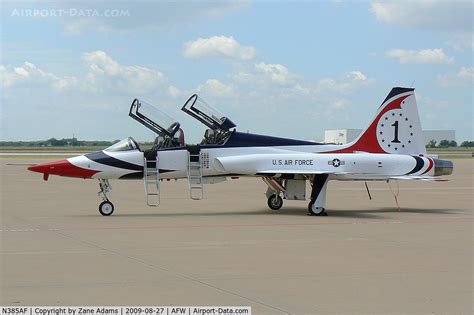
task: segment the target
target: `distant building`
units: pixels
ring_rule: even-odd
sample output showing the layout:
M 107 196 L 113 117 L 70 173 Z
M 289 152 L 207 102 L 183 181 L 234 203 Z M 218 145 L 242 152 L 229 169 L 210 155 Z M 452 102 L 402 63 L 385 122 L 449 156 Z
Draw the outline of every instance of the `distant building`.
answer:
M 362 131 L 362 129 L 340 129 L 336 130 L 325 130 L 325 138 L 324 142 L 326 143 L 345 144 L 354 141 L 359 135 Z M 429 143 L 431 140 L 435 140 L 438 145 L 440 141 L 443 140 L 455 141 L 455 130 L 424 130 L 423 135 L 425 145 Z
M 351 142 L 357 138 L 357 136 L 363 131 L 360 129 L 341 129 L 337 130 L 326 130 L 325 133 L 325 138 L 324 142 L 326 143 L 345 144 Z

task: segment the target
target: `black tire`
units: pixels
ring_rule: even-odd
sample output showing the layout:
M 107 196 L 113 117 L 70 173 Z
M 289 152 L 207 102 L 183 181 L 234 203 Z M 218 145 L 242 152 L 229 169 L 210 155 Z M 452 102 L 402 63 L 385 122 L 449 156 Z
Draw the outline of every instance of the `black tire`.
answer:
M 325 208 L 317 208 L 317 212 L 314 208 L 313 210 L 313 206 L 314 202 L 310 202 L 308 205 L 308 211 L 310 215 L 323 216 L 327 216 L 327 213 L 325 212 Z
M 99 212 L 104 216 L 110 216 L 114 211 L 114 205 L 109 201 L 103 201 L 99 206 Z
M 275 210 L 277 210 L 281 208 L 283 204 L 283 199 L 278 195 L 273 195 L 268 198 L 268 202 L 267 203 L 270 209 Z

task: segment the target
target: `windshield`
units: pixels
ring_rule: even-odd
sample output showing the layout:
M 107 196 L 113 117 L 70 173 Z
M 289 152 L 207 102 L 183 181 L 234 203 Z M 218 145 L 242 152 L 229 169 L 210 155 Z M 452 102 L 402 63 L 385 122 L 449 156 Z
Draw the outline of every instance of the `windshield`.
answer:
M 113 152 L 123 151 L 138 150 L 138 147 L 134 139 L 130 137 L 127 138 L 122 140 L 105 149 L 104 151 Z

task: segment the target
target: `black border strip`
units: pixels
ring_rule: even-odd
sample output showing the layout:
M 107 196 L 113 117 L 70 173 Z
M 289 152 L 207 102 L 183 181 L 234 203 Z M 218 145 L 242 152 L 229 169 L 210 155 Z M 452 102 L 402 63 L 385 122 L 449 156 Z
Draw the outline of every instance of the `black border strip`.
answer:
M 113 167 L 124 169 L 140 171 L 143 171 L 143 166 L 138 165 L 121 160 L 118 159 L 110 156 L 106 154 L 102 151 L 98 151 L 100 152 L 95 152 L 87 154 L 84 156 L 91 160 L 97 163 Z
M 419 171 L 423 168 L 425 163 L 423 159 L 421 157 L 415 156 L 411 156 L 416 159 L 416 164 L 412 171 L 404 175 L 409 175 L 415 173 Z
M 400 94 L 408 92 L 414 91 L 414 88 L 408 88 L 398 87 L 394 87 L 389 93 L 382 103 L 379 108 L 385 104 L 388 100 Z

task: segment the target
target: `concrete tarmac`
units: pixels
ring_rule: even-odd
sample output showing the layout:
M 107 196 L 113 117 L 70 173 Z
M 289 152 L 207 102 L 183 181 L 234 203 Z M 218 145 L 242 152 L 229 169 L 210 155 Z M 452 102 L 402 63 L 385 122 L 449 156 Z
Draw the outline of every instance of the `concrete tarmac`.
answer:
M 264 193 L 267 187 L 260 179 L 243 178 L 205 187 L 205 200 L 190 201 L 186 181 L 163 182 L 160 208 L 149 208 L 145 206 L 142 181 L 112 181 L 113 189 L 110 197 L 116 207 L 112 217 L 102 217 L 98 212 L 97 181 L 50 176 L 49 181 L 43 182 L 41 174 L 28 172 L 25 166 L 13 166 L 6 163 L 26 163 L 32 160 L 1 158 L 0 163 L 1 170 L 0 263 L 0 305 L 235 305 L 250 306 L 255 314 L 473 314 L 473 177 L 474 159 L 454 159 L 455 171 L 449 182 L 400 181 L 401 212 L 397 212 L 394 198 L 386 183 L 369 183 L 373 199 L 369 201 L 363 182 L 330 182 L 328 196 L 328 217 L 311 217 L 306 215 L 306 202 L 286 201 L 282 210 L 274 211 L 267 209 Z

